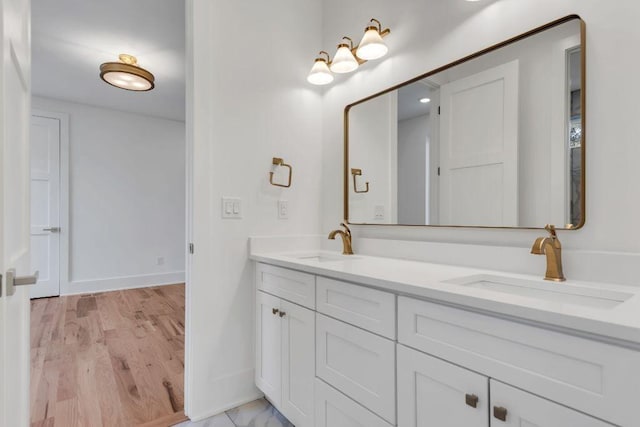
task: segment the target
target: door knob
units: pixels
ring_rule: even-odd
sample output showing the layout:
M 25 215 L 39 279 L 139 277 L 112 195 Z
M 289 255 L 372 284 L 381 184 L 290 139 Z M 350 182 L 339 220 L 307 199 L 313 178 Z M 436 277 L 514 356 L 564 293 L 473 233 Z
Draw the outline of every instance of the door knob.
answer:
M 61 231 L 60 227 L 49 227 L 47 228 L 43 228 L 43 231 L 48 231 L 54 233 L 60 232 Z
M 5 278 L 6 288 L 6 295 L 11 296 L 15 294 L 15 287 L 18 286 L 32 285 L 36 284 L 39 276 L 39 272 L 37 270 L 33 275 L 23 276 L 16 276 L 15 269 L 9 269 L 6 274 L 6 280 Z

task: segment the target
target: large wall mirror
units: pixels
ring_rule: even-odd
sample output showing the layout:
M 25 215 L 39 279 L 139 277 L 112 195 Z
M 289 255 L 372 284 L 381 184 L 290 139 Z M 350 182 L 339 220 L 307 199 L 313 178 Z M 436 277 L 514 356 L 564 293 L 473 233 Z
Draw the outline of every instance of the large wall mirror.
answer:
M 585 222 L 585 125 L 585 24 L 578 16 L 569 16 L 352 104 L 345 108 L 345 218 L 353 224 L 383 224 L 488 227 L 540 228 L 547 224 L 555 224 L 557 228 L 579 229 Z

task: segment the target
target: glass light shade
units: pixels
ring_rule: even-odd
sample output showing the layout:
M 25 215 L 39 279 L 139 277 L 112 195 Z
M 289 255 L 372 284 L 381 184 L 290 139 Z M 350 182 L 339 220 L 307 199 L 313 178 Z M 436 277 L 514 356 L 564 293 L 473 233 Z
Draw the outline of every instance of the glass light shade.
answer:
M 317 58 L 307 78 L 308 82 L 315 85 L 325 85 L 330 83 L 335 79 L 329 68 L 325 59 L 321 58 Z
M 128 61 L 126 62 L 113 62 L 103 63 L 100 67 L 100 76 L 106 83 L 119 88 L 132 91 L 147 91 L 151 90 L 155 87 L 153 74 L 146 70 L 136 65 L 136 58 L 125 54 L 120 56 L 121 61 Z
M 340 44 L 330 67 L 330 70 L 335 73 L 348 73 L 353 71 L 357 69 L 359 65 L 356 59 L 350 49 L 348 44 Z
M 373 60 L 378 59 L 386 55 L 388 49 L 376 27 L 368 27 L 362 39 L 356 52 L 356 55 L 360 58 L 366 60 Z

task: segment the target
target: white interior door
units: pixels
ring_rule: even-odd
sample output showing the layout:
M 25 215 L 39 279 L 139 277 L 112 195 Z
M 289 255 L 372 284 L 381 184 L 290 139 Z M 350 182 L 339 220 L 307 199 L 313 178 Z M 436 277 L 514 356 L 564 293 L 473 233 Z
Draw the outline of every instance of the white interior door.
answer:
M 440 193 L 440 225 L 518 226 L 518 60 L 445 84 L 441 86 Z
M 40 272 L 38 285 L 31 287 L 30 294 L 31 298 L 58 296 L 60 292 L 60 119 L 45 117 L 33 115 L 31 119 L 30 137 L 31 149 L 31 262 L 32 268 Z
M 0 426 L 22 427 L 29 425 L 29 370 L 30 366 L 29 335 L 30 308 L 29 289 L 22 286 L 15 289 L 15 294 L 9 296 L 6 285 L 8 269 L 15 269 L 17 275 L 22 276 L 30 273 L 29 166 L 30 69 L 30 48 L 29 25 L 30 13 L 28 0 L 0 0 L 2 27 L 2 40 L 0 46 L 3 61 L 0 70 L 0 272 L 3 276 L 0 300 Z

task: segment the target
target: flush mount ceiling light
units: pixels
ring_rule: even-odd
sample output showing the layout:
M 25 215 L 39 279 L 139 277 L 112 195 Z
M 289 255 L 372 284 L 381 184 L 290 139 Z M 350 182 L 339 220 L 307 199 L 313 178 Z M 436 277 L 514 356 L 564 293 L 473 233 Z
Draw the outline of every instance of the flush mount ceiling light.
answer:
M 109 62 L 101 64 L 100 69 L 100 76 L 102 80 L 111 85 L 123 89 L 133 91 L 150 91 L 155 87 L 154 82 L 155 79 L 153 74 L 137 65 L 137 58 L 131 55 L 125 54 L 120 54 L 119 57 L 120 62 Z
M 341 43 L 338 45 L 338 49 L 330 66 L 330 70 L 335 73 L 348 73 L 354 71 L 358 68 L 359 64 L 352 51 L 353 49 L 353 42 L 351 38 L 344 36 Z
M 342 38 L 335 55 L 332 61 L 327 51 L 320 51 L 320 55 L 316 58 L 312 68 L 307 77 L 308 82 L 315 85 L 325 85 L 331 83 L 334 79 L 333 73 L 343 74 L 344 73 L 350 73 L 369 60 L 378 59 L 384 56 L 388 52 L 388 48 L 382 39 L 392 32 L 388 28 L 383 30 L 380 21 L 372 18 L 369 24 L 365 29 L 365 33 L 359 45 L 354 47 L 352 39 L 346 36 Z
M 366 60 L 373 60 L 378 59 L 386 55 L 388 51 L 388 48 L 382 38 L 390 33 L 389 29 L 382 30 L 381 22 L 372 18 L 369 25 L 365 29 L 365 33 L 356 51 L 356 55 L 360 58 Z M 372 25 L 371 24 L 378 24 L 376 25 Z

